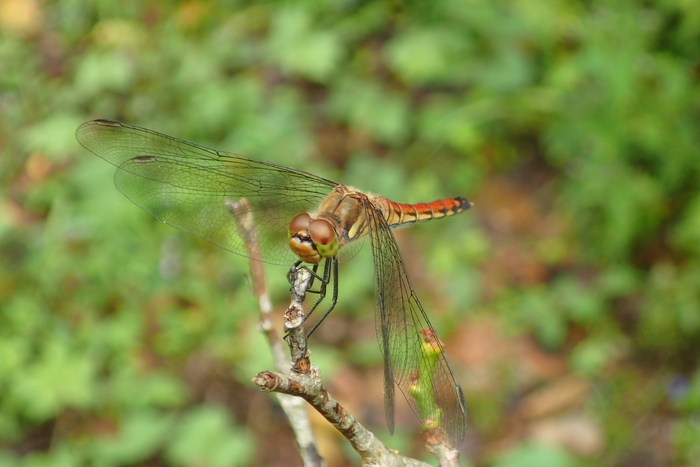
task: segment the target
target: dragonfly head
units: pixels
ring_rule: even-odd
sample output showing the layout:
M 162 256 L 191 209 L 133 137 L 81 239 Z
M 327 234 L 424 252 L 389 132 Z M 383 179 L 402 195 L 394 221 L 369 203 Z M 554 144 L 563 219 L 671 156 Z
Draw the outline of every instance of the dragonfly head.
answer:
M 339 243 L 337 235 L 330 221 L 321 218 L 317 219 L 312 219 L 308 213 L 303 213 L 298 215 L 291 221 L 288 234 L 291 248 L 303 261 L 312 264 L 318 264 L 322 258 L 328 258 L 336 255 L 339 248 Z

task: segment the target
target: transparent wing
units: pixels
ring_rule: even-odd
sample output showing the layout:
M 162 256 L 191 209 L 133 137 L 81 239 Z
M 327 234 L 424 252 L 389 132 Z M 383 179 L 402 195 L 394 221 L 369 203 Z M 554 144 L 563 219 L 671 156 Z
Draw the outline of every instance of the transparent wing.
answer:
M 245 198 L 252 213 L 259 238 L 260 255 L 256 258 L 273 264 L 290 264 L 297 259 L 288 246 L 287 233 L 290 221 L 295 215 L 314 209 L 336 184 L 303 171 L 269 162 L 212 149 L 135 126 L 106 120 L 94 120 L 83 124 L 76 130 L 76 138 L 87 149 L 118 168 L 114 178 L 117 188 L 134 203 L 155 217 L 177 228 L 203 238 L 234 253 L 249 257 L 257 256 L 248 251 L 236 227 L 236 219 L 227 205 Z
M 414 412 L 428 431 L 439 441 L 448 447 L 457 448 L 464 438 L 466 426 L 466 406 L 463 394 L 440 343 L 430 322 L 412 287 L 397 245 L 389 226 L 382 214 L 366 199 L 366 213 L 370 232 L 369 236 L 375 263 L 376 309 L 376 331 L 384 359 L 386 417 L 390 432 L 393 432 L 394 416 L 394 384 L 399 387 Z

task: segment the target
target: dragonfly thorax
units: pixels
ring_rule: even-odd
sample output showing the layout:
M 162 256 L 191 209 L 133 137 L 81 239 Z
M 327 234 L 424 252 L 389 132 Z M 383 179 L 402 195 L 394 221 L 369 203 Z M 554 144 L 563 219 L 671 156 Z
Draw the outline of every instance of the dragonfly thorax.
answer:
M 289 243 L 290 247 L 299 257 L 303 261 L 310 264 L 319 264 L 323 258 L 329 258 L 334 256 L 338 253 L 339 245 L 338 236 L 331 222 L 322 218 L 312 219 L 308 213 L 303 213 L 298 215 L 291 221 L 289 229 Z

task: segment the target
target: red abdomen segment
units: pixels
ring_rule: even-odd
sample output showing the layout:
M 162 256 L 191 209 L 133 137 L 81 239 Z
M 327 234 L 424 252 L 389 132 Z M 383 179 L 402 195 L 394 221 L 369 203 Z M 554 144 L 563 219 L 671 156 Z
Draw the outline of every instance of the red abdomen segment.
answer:
M 454 215 L 463 212 L 473 204 L 463 197 L 455 197 L 446 199 L 434 201 L 429 203 L 407 204 L 398 203 L 385 199 L 388 210 L 386 213 L 387 222 L 394 228 L 411 224 Z

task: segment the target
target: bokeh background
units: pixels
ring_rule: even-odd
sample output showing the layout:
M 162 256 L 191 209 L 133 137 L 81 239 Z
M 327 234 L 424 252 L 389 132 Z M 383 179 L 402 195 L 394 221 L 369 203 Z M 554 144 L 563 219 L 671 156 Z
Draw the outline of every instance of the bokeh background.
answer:
M 249 379 L 272 366 L 264 339 L 257 329 L 257 306 L 249 285 L 247 260 L 164 225 L 130 203 L 112 185 L 113 168 L 79 146 L 73 135 L 79 123 L 97 117 L 121 120 L 217 148 L 283 163 L 407 203 L 461 195 L 476 203 L 466 214 L 396 232 L 414 285 L 442 339 L 464 389 L 469 409 L 468 437 L 461 448 L 463 465 L 503 467 L 644 466 L 700 466 L 700 85 L 700 2 L 677 0 L 435 0 L 428 2 L 370 1 L 153 1 L 0 0 L 0 464 L 4 466 L 295 466 L 301 463 L 291 431 L 273 398 L 256 390 Z M 395 436 L 388 436 L 383 418 L 380 353 L 375 339 L 371 259 L 368 248 L 342 267 L 340 305 L 310 340 L 312 355 L 334 395 L 393 449 L 426 460 L 417 422 L 400 399 Z M 359 459 L 325 422 L 313 418 L 322 451 L 331 465 L 358 465 Z M 285 267 L 265 267 L 279 327 L 288 298 Z

